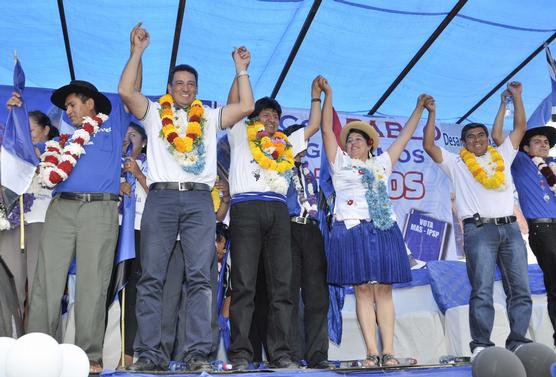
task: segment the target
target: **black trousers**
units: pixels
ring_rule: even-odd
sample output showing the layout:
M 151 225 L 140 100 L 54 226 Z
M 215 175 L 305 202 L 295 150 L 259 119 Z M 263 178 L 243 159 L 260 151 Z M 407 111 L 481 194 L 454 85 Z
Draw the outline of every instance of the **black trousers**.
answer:
M 260 201 L 248 201 L 232 205 L 231 211 L 231 279 L 232 293 L 230 313 L 231 341 L 229 356 L 232 361 L 241 359 L 249 361 L 253 361 L 253 351 L 249 337 L 254 308 L 254 302 L 258 268 L 260 258 L 264 264 L 266 287 L 268 298 L 267 334 L 268 356 L 271 362 L 290 356 L 290 348 L 288 342 L 292 311 L 292 304 L 290 292 L 291 272 L 290 227 L 287 207 L 285 203 Z
M 532 250 L 535 255 L 544 275 L 544 282 L 547 294 L 548 310 L 549 316 L 555 331 L 553 335 L 555 346 L 556 344 L 556 224 L 535 224 L 529 223 L 529 243 Z
M 305 359 L 310 367 L 314 366 L 320 362 L 328 359 L 328 326 L 327 317 L 329 300 L 326 276 L 327 269 L 323 238 L 318 226 L 313 224 L 303 224 L 291 223 L 292 276 L 291 295 L 293 303 L 293 320 L 290 332 L 290 339 L 292 351 L 292 358 L 299 361 Z M 303 302 L 303 326 L 299 320 L 299 301 L 300 289 Z M 301 328 L 305 329 L 303 333 L 299 332 Z

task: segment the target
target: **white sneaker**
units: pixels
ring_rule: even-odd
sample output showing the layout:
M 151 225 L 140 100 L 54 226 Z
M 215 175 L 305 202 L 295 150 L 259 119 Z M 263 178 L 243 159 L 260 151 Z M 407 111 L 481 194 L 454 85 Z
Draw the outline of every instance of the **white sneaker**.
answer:
M 480 352 L 484 350 L 487 347 L 479 347 L 481 346 L 477 347 L 473 350 L 470 360 L 470 362 L 473 362 L 474 360 Z

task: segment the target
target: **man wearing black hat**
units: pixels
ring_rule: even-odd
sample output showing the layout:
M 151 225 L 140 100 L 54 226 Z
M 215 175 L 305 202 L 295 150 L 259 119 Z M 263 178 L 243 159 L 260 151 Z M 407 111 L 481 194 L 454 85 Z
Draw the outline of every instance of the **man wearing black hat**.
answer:
M 554 329 L 556 330 L 556 174 L 556 159 L 549 156 L 549 151 L 556 143 L 556 128 L 549 126 L 542 126 L 527 130 L 520 144 L 520 149 L 511 167 L 515 186 L 518 193 L 519 201 L 523 213 L 528 222 L 529 232 L 529 244 L 543 272 L 546 291 L 549 316 Z M 504 139 L 501 115 L 493 127 L 493 139 L 498 144 Z M 500 107 L 500 113 L 505 113 L 505 101 L 503 100 Z M 556 344 L 556 331 L 553 335 L 555 346 Z
M 64 144 L 64 136 L 57 142 L 47 145 L 47 151 L 41 156 L 40 175 L 41 183 L 48 187 L 54 187 L 53 198 L 48 208 L 42 235 L 37 270 L 31 296 L 28 332 L 43 332 L 55 337 L 59 325 L 61 300 L 72 260 L 76 259 L 76 280 L 75 319 L 76 325 L 75 344 L 84 349 L 90 360 L 91 372 L 99 372 L 101 368 L 102 350 L 105 328 L 105 308 L 107 291 L 112 269 L 118 232 L 117 200 L 119 192 L 121 149 L 128 122 L 123 106 L 113 109 L 109 99 L 88 82 L 74 79 L 70 84 L 57 89 L 51 96 L 52 103 L 65 110 L 76 130 Z M 69 150 L 72 155 L 60 155 Z M 107 120 L 110 113 L 112 120 Z

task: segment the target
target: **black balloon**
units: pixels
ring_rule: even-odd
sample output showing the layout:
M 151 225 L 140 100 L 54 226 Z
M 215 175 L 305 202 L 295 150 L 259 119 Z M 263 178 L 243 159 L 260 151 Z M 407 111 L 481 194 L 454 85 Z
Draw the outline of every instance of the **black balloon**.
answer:
M 525 369 L 518 357 L 513 353 L 504 348 L 498 347 L 488 347 L 479 353 L 475 358 L 472 364 L 472 377 L 527 377 Z
M 556 353 L 550 348 L 545 345 L 538 343 L 530 343 L 520 346 L 515 352 L 516 356 L 520 359 L 525 368 L 528 377 L 551 377 L 551 365 L 556 362 Z

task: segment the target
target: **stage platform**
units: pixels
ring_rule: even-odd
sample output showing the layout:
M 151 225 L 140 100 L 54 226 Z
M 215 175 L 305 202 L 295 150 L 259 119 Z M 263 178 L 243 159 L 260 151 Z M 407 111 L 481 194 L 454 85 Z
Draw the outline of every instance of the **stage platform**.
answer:
M 220 376 L 235 377 L 328 377 L 351 376 L 363 377 L 370 376 L 407 377 L 472 377 L 471 364 L 457 366 L 447 365 L 435 365 L 423 366 L 401 367 L 378 368 L 358 369 L 315 370 L 309 369 L 287 370 L 269 370 L 262 372 L 252 371 L 254 372 L 233 373 L 229 372 L 213 373 L 204 372 L 199 374 L 171 374 L 167 373 L 161 374 L 135 373 L 131 373 L 123 371 L 105 371 L 100 374 L 101 377 L 150 377 L 162 375 L 176 377 Z

